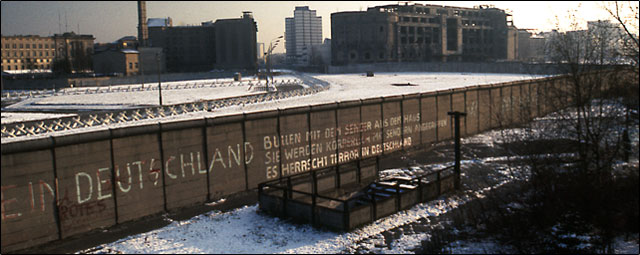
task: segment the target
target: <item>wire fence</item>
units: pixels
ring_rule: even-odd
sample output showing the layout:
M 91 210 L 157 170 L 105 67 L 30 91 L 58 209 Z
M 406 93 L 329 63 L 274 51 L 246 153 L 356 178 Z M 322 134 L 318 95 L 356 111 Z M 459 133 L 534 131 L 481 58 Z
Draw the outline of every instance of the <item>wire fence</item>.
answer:
M 233 106 L 240 106 L 314 94 L 326 90 L 330 86 L 312 86 L 308 88 L 289 90 L 277 90 L 279 88 L 291 87 L 295 86 L 302 87 L 302 82 L 295 80 L 281 80 L 269 85 L 269 87 L 278 91 L 237 97 L 171 105 L 97 113 L 87 113 L 72 117 L 65 117 L 54 119 L 29 121 L 14 123 L 2 124 L 1 131 L 1 138 L 12 137 L 32 136 L 60 131 L 120 123 L 124 123 L 142 120 L 153 119 L 190 113 L 208 111 Z M 213 82 L 203 83 L 190 83 L 174 85 L 164 85 L 162 89 L 177 89 L 211 87 L 239 86 L 248 85 L 266 88 L 265 83 L 243 83 L 233 82 L 217 83 Z M 150 90 L 157 90 L 157 86 L 136 88 L 129 86 L 128 88 L 108 89 L 101 88 L 83 89 L 76 93 L 93 94 L 97 93 L 145 91 Z
M 10 91 L 2 93 L 2 100 L 22 100 L 32 98 L 41 98 L 53 96 L 72 95 L 84 95 L 91 94 L 112 93 L 131 92 L 152 91 L 160 89 L 156 84 L 146 82 L 144 86 L 139 84 L 135 85 L 104 86 L 98 87 L 74 88 L 67 88 L 56 90 L 51 89 L 20 91 Z M 217 81 L 194 82 L 189 82 L 177 84 L 168 83 L 166 84 L 161 84 L 162 90 L 192 89 L 199 88 L 210 88 L 229 87 L 246 86 L 259 88 L 264 87 L 266 82 L 258 81 L 239 82 L 235 81 Z M 288 80 L 276 80 L 273 82 L 274 86 L 281 86 L 287 84 L 295 84 L 300 82 L 295 79 L 290 79 Z

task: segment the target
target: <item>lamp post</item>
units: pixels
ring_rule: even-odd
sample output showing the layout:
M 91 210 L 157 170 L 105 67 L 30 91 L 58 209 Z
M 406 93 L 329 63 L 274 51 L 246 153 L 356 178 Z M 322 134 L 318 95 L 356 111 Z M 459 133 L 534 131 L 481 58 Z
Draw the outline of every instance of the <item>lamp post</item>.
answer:
M 157 68 L 158 78 L 159 96 L 159 105 L 162 106 L 162 98 L 161 83 L 161 79 L 160 72 L 161 74 L 160 65 L 160 57 L 158 53 L 156 53 Z
M 266 86 L 265 88 L 268 93 L 268 91 L 269 78 L 270 76 L 273 83 L 273 76 L 271 70 L 271 54 L 273 50 L 277 45 L 279 41 L 279 40 L 283 38 L 283 35 L 280 36 L 275 38 L 270 41 L 269 47 L 267 52 L 265 53 L 266 57 L 266 68 L 267 73 Z M 274 43 L 275 40 L 275 45 Z

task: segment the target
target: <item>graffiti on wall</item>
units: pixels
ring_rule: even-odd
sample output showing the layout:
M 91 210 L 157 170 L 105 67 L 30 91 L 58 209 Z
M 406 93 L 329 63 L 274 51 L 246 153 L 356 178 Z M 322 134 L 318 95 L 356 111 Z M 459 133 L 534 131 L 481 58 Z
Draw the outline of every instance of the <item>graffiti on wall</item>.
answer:
M 198 151 L 169 156 L 163 162 L 159 159 L 153 158 L 128 162 L 121 165 L 115 165 L 113 171 L 109 165 L 90 171 L 76 171 L 72 178 L 63 181 L 68 185 L 61 187 L 59 178 L 55 178 L 52 183 L 42 180 L 28 180 L 24 185 L 11 184 L 1 186 L 1 222 L 37 213 L 52 213 L 53 204 L 58 207 L 58 211 L 61 221 L 98 214 L 107 208 L 103 201 L 113 198 L 113 189 L 112 182 L 116 182 L 115 188 L 123 193 L 127 193 L 145 189 L 145 185 L 159 186 L 162 179 L 162 167 L 164 167 L 165 178 L 176 179 L 197 175 L 204 175 L 214 170 L 227 168 L 233 165 L 251 164 L 253 157 L 253 147 L 249 142 L 242 145 L 228 146 L 223 151 L 216 147 L 211 155 L 208 169 L 200 163 L 203 155 Z M 21 199 L 17 196 L 7 197 L 8 191 L 12 194 L 28 194 L 25 199 Z M 244 149 L 245 155 L 244 160 L 240 159 L 240 149 Z M 112 171 L 115 175 L 112 180 L 111 175 Z

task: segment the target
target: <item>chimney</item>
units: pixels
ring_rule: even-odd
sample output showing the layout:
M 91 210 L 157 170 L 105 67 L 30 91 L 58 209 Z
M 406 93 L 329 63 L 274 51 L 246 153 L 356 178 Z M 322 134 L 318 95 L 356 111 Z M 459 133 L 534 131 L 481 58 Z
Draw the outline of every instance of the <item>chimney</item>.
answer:
M 140 47 L 144 47 L 148 46 L 148 30 L 146 14 L 146 2 L 144 1 L 138 1 L 138 20 L 139 18 L 138 25 L 138 39 L 139 45 Z

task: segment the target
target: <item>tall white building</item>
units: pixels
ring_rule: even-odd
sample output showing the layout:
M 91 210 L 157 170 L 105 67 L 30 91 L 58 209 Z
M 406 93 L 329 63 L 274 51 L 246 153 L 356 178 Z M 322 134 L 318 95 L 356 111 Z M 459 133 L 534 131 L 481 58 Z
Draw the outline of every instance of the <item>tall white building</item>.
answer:
M 309 65 L 312 52 L 312 45 L 317 45 L 322 44 L 322 18 L 317 16 L 315 10 L 310 10 L 308 6 L 304 6 L 300 7 L 296 7 L 294 11 L 294 17 L 285 19 L 285 43 L 287 62 L 296 65 Z

